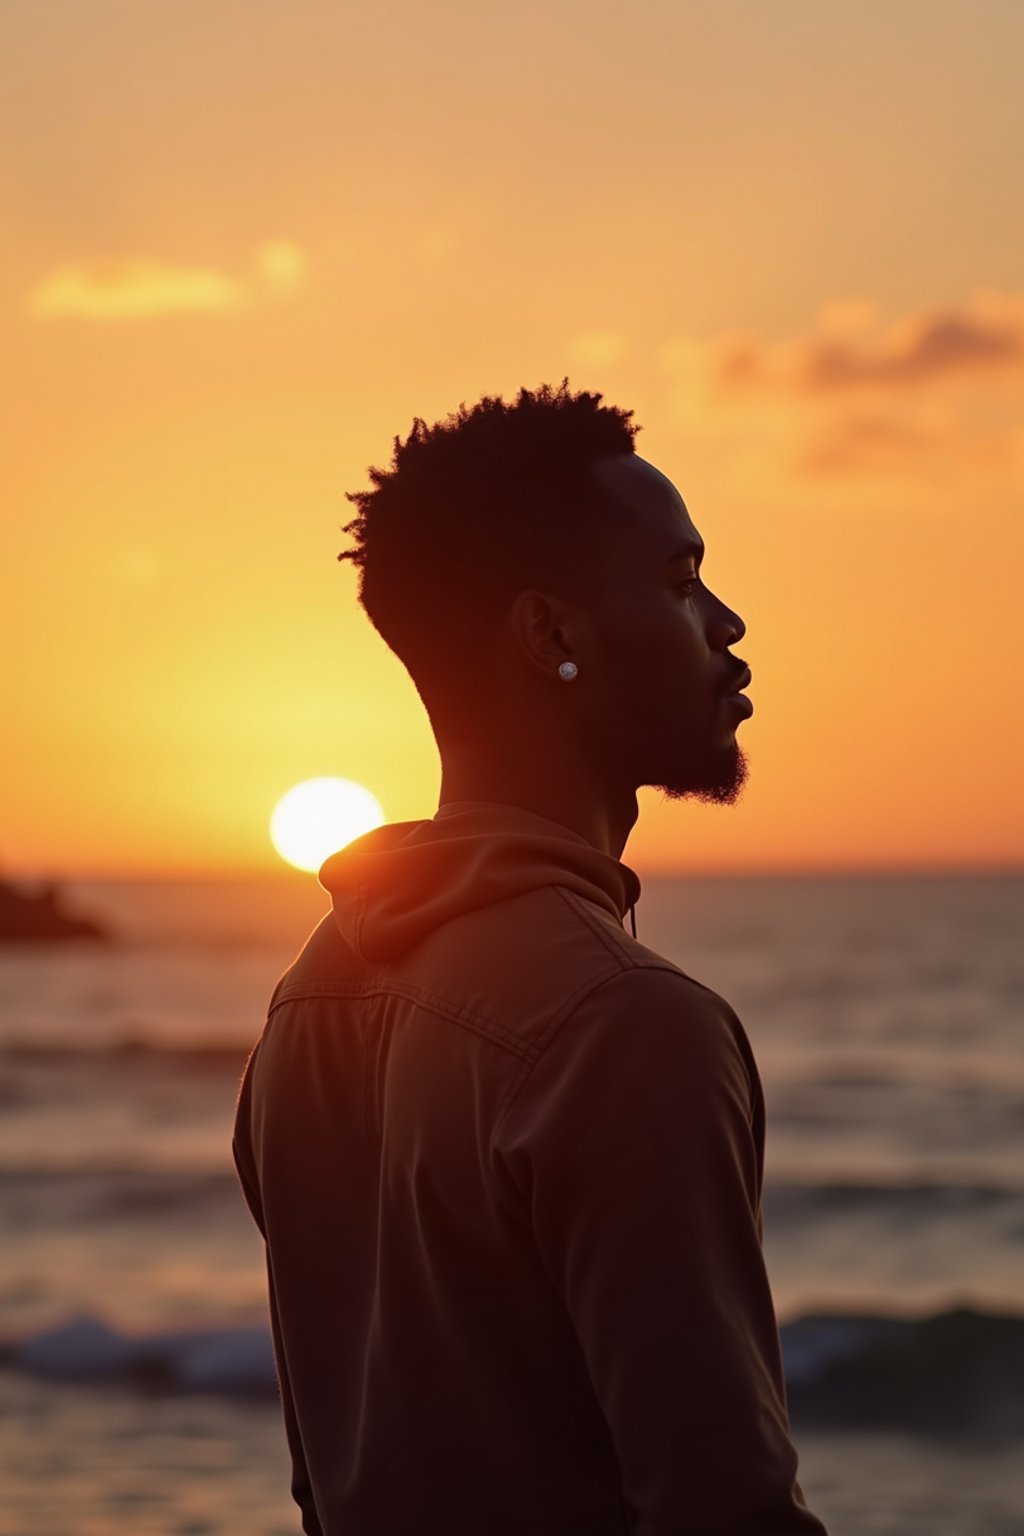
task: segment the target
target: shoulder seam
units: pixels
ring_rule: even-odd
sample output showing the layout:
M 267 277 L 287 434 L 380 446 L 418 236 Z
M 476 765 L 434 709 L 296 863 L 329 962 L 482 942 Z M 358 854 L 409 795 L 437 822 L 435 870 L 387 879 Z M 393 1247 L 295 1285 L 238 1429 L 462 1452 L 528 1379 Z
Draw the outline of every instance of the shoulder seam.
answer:
M 273 1012 L 290 1002 L 352 998 L 385 997 L 400 997 L 491 1041 L 516 1055 L 530 1057 L 539 1052 L 540 1046 L 522 1040 L 519 1036 L 494 1021 L 451 1003 L 423 989 L 400 983 L 329 983 L 301 982 L 290 985 L 276 994 L 268 1011 L 268 1021 Z
M 537 1045 L 506 1091 L 496 1113 L 489 1140 L 491 1155 L 499 1128 L 531 1074 L 535 1065 L 540 1061 L 554 1037 L 568 1022 L 577 1009 L 603 987 L 631 971 L 664 971 L 686 981 L 690 980 L 670 962 L 638 961 L 619 966 L 616 970 L 602 975 L 596 980 L 591 978 L 569 998 L 555 1014 Z

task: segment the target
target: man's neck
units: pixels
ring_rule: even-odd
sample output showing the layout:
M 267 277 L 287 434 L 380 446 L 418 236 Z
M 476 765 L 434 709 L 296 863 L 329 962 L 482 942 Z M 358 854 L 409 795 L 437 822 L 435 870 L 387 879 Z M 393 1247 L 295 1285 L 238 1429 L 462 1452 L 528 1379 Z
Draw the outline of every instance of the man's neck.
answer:
M 438 806 L 457 801 L 488 801 L 518 806 L 574 830 L 594 846 L 620 860 L 630 832 L 639 814 L 635 791 L 623 796 L 621 804 L 610 805 L 608 795 L 592 783 L 568 785 L 556 779 L 543 782 L 525 780 L 522 775 L 479 771 L 443 760 L 442 782 Z

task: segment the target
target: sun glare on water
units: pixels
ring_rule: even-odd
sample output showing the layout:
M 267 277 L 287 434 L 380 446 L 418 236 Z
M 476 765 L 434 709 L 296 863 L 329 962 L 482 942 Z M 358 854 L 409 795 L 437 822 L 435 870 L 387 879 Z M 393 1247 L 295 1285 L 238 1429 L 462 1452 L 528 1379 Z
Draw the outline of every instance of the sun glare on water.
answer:
M 367 788 L 351 780 L 331 777 L 319 777 L 299 783 L 283 795 L 274 809 L 270 823 L 270 836 L 276 850 L 286 862 L 304 871 L 315 872 L 329 855 L 366 832 L 384 823 L 385 815 L 379 802 Z

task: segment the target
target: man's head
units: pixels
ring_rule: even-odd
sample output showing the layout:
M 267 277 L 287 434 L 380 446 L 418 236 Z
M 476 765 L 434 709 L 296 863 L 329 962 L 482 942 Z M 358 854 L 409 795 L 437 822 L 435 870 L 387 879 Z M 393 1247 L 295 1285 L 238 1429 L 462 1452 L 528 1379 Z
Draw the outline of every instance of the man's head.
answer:
M 705 587 L 698 574 L 703 545 L 672 482 L 635 453 L 631 412 L 601 406 L 601 394 L 569 394 L 566 378 L 558 391 L 522 389 L 514 405 L 490 396 L 429 429 L 418 417 L 405 444 L 396 436 L 391 470 L 369 469 L 375 490 L 346 494 L 360 515 L 344 527 L 359 543 L 341 554 L 361 568 L 360 600 L 376 629 L 407 667 L 429 713 L 441 752 L 500 746 L 576 756 L 617 790 L 652 785 L 670 795 L 734 801 L 746 777 L 746 762 L 734 735 L 744 711 L 727 697 L 741 683 L 745 664 L 725 653 L 745 632 L 744 622 Z M 569 659 L 579 668 L 573 682 L 562 681 L 558 666 Z

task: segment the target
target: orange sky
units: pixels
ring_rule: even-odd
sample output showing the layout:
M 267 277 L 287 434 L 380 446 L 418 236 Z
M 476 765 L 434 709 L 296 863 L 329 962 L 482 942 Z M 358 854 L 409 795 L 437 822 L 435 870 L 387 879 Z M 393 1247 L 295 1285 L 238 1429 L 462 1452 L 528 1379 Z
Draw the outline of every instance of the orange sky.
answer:
M 8 10 L 1 25 L 0 186 L 5 217 L 2 337 L 4 643 L 1 864 L 27 875 L 277 868 L 266 825 L 277 798 L 298 780 L 333 772 L 367 784 L 393 820 L 434 813 L 441 774 L 432 736 L 411 682 L 355 604 L 356 572 L 335 558 L 369 463 L 387 463 L 394 434 L 481 396 L 563 378 L 636 412 L 638 451 L 675 480 L 707 545 L 706 580 L 745 619 L 756 715 L 739 727 L 752 775 L 735 808 L 663 803 L 648 790 L 625 859 L 643 870 L 1010 865 L 1024 861 L 1021 569 L 1024 462 L 1024 204 L 1019 194 L 1024 8 L 1015 0 L 961 4 L 735 0 L 622 7 L 545 2 L 515 7 L 227 3 L 51 0 Z

